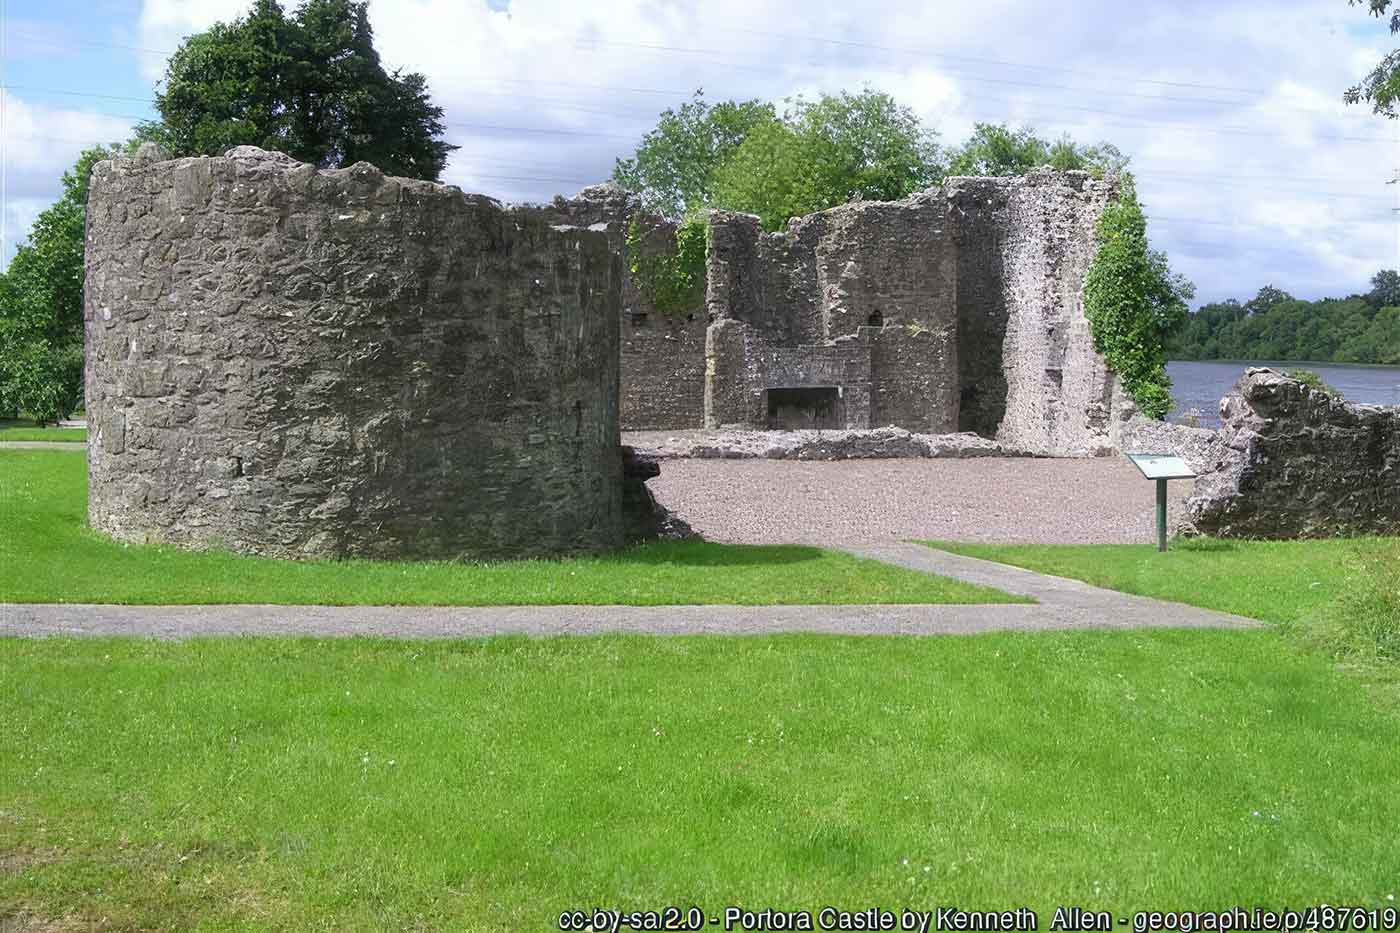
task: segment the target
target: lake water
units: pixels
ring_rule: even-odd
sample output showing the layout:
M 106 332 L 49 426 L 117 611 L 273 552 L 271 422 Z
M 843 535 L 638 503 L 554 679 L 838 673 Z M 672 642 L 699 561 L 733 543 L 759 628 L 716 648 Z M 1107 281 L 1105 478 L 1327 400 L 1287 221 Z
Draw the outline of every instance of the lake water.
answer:
M 1328 363 L 1260 361 L 1174 361 L 1168 363 L 1167 370 L 1173 384 L 1172 392 L 1177 405 L 1169 419 L 1175 421 L 1194 409 L 1198 411 L 1201 426 L 1215 427 L 1219 424 L 1218 410 L 1220 398 L 1226 394 L 1249 366 L 1265 366 L 1278 370 L 1302 368 L 1314 371 L 1326 382 L 1338 389 L 1347 400 L 1362 403 L 1386 405 L 1400 405 L 1400 366 L 1369 366 Z

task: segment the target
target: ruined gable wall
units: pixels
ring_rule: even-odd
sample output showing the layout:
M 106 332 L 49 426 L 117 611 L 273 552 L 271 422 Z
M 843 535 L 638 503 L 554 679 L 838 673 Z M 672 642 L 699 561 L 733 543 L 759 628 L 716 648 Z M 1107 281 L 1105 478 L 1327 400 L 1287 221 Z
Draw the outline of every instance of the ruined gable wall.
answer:
M 763 233 L 755 216 L 723 212 L 712 212 L 707 304 L 712 320 L 711 358 L 707 372 L 707 425 L 735 424 L 744 411 L 752 427 L 764 426 L 755 418 L 765 387 L 838 385 L 846 389 L 846 419 L 850 428 L 895 424 L 913 430 L 939 432 L 957 429 L 956 257 L 944 200 L 935 192 L 925 192 L 899 202 L 857 202 L 794 220 L 787 233 Z M 747 387 L 736 395 L 723 382 L 738 377 Z M 717 336 L 714 329 L 726 320 L 743 328 L 725 327 Z
M 598 550 L 620 546 L 624 536 L 617 394 L 620 263 L 602 233 L 552 227 L 547 218 L 448 187 L 386 176 L 366 163 L 331 172 L 247 147 L 223 157 L 162 161 L 145 147 L 136 159 L 100 163 L 94 168 L 88 212 L 85 308 L 91 525 L 120 539 L 221 547 L 276 556 L 479 558 Z
M 627 232 L 632 216 L 637 216 L 643 232 L 642 250 L 651 255 L 675 252 L 676 224 L 663 218 L 641 211 L 636 199 L 611 183 L 587 187 L 572 199 L 560 198 L 538 209 L 555 223 L 598 229 L 605 233 L 612 249 L 622 257 L 620 393 L 621 423 L 624 430 L 693 428 L 703 426 L 706 316 L 703 302 L 679 315 L 659 312 L 633 280 L 628 267 Z
M 958 287 L 962 392 L 966 406 L 962 428 L 986 434 L 996 418 L 995 439 L 1009 447 L 1047 455 L 1082 456 L 1111 452 L 1110 428 L 1115 379 L 1102 357 L 1094 351 L 1082 299 L 1084 277 L 1096 252 L 1095 223 L 1115 191 L 1111 183 L 1093 180 L 1085 173 L 1043 169 L 1018 178 L 954 178 L 947 183 L 960 248 Z

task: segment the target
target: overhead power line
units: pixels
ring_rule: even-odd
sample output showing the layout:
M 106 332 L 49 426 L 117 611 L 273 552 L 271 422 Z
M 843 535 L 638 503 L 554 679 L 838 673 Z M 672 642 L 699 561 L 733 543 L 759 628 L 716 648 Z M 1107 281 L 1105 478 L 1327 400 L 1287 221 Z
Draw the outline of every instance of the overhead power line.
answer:
M 1293 134 L 1254 130 L 1242 127 L 1213 127 L 1190 123 L 1153 121 L 1117 111 L 1067 105 L 1051 105 L 1055 108 L 1122 118 L 1133 123 L 1104 123 L 1103 126 L 1130 129 L 1164 129 L 1261 138 L 1287 138 Z M 444 123 L 448 126 L 465 126 L 473 128 L 486 128 L 527 133 L 541 133 L 635 139 L 636 135 L 589 131 L 526 127 L 505 127 L 482 124 Z M 152 103 L 151 99 L 84 91 L 36 87 L 28 85 L 8 85 L 9 89 L 21 90 L 65 96 Z M 1313 138 L 1345 142 L 1373 142 L 1394 143 L 1392 139 L 1379 136 L 1358 136 L 1329 133 L 1312 133 Z M 609 115 L 622 115 L 616 111 Z
M 1153 79 L 1130 75 L 1112 75 L 1059 67 L 956 54 L 927 48 L 898 47 L 858 41 L 734 27 L 713 27 L 720 31 L 749 34 L 859 48 L 993 65 L 1066 74 L 1098 79 L 1108 79 L 1122 82 L 1245 93 L 1261 95 L 1268 94 L 1266 90 L 1246 87 Z
M 1146 78 L 1117 74 L 1105 74 L 1039 64 L 963 55 L 930 49 L 904 48 L 857 41 L 756 30 L 726 29 L 720 31 L 740 32 L 813 42 L 990 65 L 1064 74 L 1095 80 L 1220 91 L 1264 97 L 1270 92 L 1257 88 Z M 978 74 L 964 69 L 949 72 L 978 82 L 1156 101 L 1224 106 L 1249 106 L 1259 101 L 1139 93 L 1103 87 L 1078 87 Z M 672 54 L 724 59 L 721 63 L 727 67 L 769 73 L 780 72 L 790 67 L 829 68 L 829 62 L 784 62 L 762 63 L 735 62 L 727 59 L 730 53 L 721 49 L 689 47 L 588 37 L 574 39 L 574 48 L 605 45 Z M 21 32 L 19 36 L 33 42 L 59 47 L 81 46 L 114 48 L 146 54 L 169 55 L 174 52 L 132 45 L 71 37 L 65 42 Z M 688 95 L 689 91 L 669 89 L 606 86 L 569 82 L 549 82 L 569 87 L 585 87 L 626 92 L 671 95 Z M 1366 115 L 1359 112 L 1335 111 L 1285 104 L 1280 109 L 1337 117 Z M 903 75 L 913 64 L 894 70 L 863 62 L 862 70 Z M 492 77 L 493 81 L 522 80 Z
M 1257 102 L 1211 98 L 1145 94 L 1104 88 L 1080 87 L 1016 79 L 991 77 L 957 69 L 942 69 L 947 72 L 977 82 L 1038 88 L 1042 89 L 1176 103 L 1209 104 L 1231 106 L 1249 106 Z M 591 37 L 577 40 L 575 48 L 613 46 L 673 54 L 690 54 L 700 57 L 712 58 L 728 54 L 719 50 L 703 49 Z M 718 62 L 728 68 L 769 73 L 776 73 L 795 67 L 828 69 L 832 63 L 791 61 L 760 64 L 723 59 Z M 906 75 L 908 67 L 894 69 L 861 63 L 859 67 L 862 71 L 887 74 Z M 1357 115 L 1343 111 L 1338 112 L 1286 105 L 1284 109 L 1338 116 Z

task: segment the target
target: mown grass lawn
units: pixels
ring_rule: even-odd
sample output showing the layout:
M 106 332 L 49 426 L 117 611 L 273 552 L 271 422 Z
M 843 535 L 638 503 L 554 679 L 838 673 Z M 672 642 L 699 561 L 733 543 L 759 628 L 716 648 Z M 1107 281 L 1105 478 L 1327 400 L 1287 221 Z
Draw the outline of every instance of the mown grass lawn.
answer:
M 1286 541 L 1257 541 L 1177 538 L 1163 554 L 1150 545 L 995 545 L 949 542 L 928 542 L 942 549 L 1084 581 L 1102 587 L 1234 613 L 1280 624 L 1306 642 L 1350 661 L 1400 662 L 1400 537 Z
M 0 916 L 105 920 L 116 928 L 549 930 L 568 907 L 744 904 L 749 907 L 1037 907 L 1071 904 L 1121 911 L 1319 903 L 1383 905 L 1400 894 L 1400 848 L 1395 841 L 1400 719 L 1373 706 L 1360 682 L 1270 630 L 1012 633 L 960 638 L 600 638 L 411 643 L 361 640 L 11 641 L 0 651 Z
M 86 428 L 69 428 L 53 426 L 36 427 L 32 421 L 0 419 L 0 442 L 17 441 L 51 441 L 81 443 L 86 442 Z
M 1314 614 L 1344 593 L 1356 558 L 1398 544 L 1375 538 L 1290 541 L 1258 541 L 1175 538 L 1166 553 L 1159 553 L 1153 545 L 1009 545 L 935 541 L 928 544 L 941 549 L 1079 580 L 1105 588 L 1205 607 L 1278 623 L 1297 622 Z
M 75 602 L 152 604 L 269 603 L 281 604 L 370 605 L 715 604 L 1009 603 L 1027 600 L 991 589 L 813 547 L 724 545 L 696 540 L 657 542 L 601 557 L 474 564 L 442 562 L 324 561 L 297 562 L 167 547 L 123 545 L 86 529 L 86 458 L 70 451 L 0 451 L 0 602 Z

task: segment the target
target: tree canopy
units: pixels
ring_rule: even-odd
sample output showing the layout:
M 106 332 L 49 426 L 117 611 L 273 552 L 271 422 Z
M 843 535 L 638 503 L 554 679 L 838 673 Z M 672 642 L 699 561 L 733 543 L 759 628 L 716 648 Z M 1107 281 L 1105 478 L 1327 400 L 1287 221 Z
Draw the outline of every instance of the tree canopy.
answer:
M 67 416 L 81 404 L 83 391 L 83 298 L 85 215 L 90 172 L 95 162 L 112 156 L 119 146 L 85 149 L 72 169 L 62 176 L 63 195 L 39 216 L 0 279 L 0 411 L 9 416 L 23 412 L 44 423 Z
M 443 141 L 442 109 L 432 104 L 423 75 L 384 69 L 375 47 L 364 0 L 306 0 L 288 17 L 276 0 L 255 0 L 248 15 L 187 38 L 169 59 L 162 89 L 155 95 L 160 121 L 141 124 L 137 135 L 160 142 L 177 155 L 219 154 L 236 145 L 253 145 L 279 151 L 322 167 L 338 167 L 364 160 L 391 174 L 437 181 L 454 146 Z
M 1042 166 L 1107 174 L 1122 171 L 1129 160 L 1115 146 L 1105 143 L 1086 147 L 1066 137 L 1053 141 L 1039 137 L 1030 129 L 979 123 L 965 145 L 945 151 L 934 129 L 924 125 L 915 113 L 883 92 L 867 89 L 857 93 L 824 94 L 814 100 L 791 98 L 782 107 L 758 100 L 710 104 L 699 91 L 681 107 L 666 110 L 630 158 L 617 160 L 612 179 L 639 194 L 645 207 L 671 217 L 682 217 L 708 207 L 756 213 L 767 230 L 783 229 L 789 219 L 854 200 L 894 200 L 937 183 L 947 174 L 1018 175 Z
M 768 230 L 782 229 L 790 219 L 851 200 L 894 200 L 935 183 L 942 175 L 935 133 L 924 127 L 909 108 L 900 106 L 887 94 L 867 90 L 857 94 L 824 95 L 814 102 L 799 97 L 790 102 L 781 118 L 756 126 L 713 175 L 713 199 L 718 206 L 758 214 Z
M 1281 360 L 1383 364 L 1400 364 L 1400 302 L 1394 286 L 1400 285 L 1400 273 L 1385 269 L 1372 278 L 1372 291 L 1364 296 L 1335 297 L 1309 301 L 1296 298 L 1272 286 L 1265 286 L 1249 301 L 1230 300 L 1208 304 L 1193 312 L 1168 346 L 1171 357 L 1180 359 Z
M 656 126 L 644 136 L 633 157 L 617 160 L 612 177 L 619 185 L 639 195 L 646 208 L 667 216 L 679 217 L 712 204 L 715 172 L 756 127 L 771 125 L 777 118 L 773 104 L 754 100 L 742 102 L 726 101 L 711 106 L 699 89 L 691 100 L 677 108 L 663 111 Z
M 1400 115 L 1396 105 L 1400 105 L 1400 48 L 1385 55 L 1367 76 L 1344 92 L 1344 99 L 1349 105 L 1365 101 L 1372 106 L 1373 112 L 1393 119 Z M 1349 5 L 1366 7 L 1369 13 L 1379 19 L 1389 14 L 1389 31 L 1393 35 L 1400 31 L 1400 7 L 1391 10 L 1393 0 L 1348 0 Z
M 978 176 L 1016 176 L 1042 166 L 1065 170 L 1084 170 L 1099 175 L 1122 173 L 1129 160 L 1118 148 L 1106 142 L 1091 146 L 1079 144 L 1066 135 L 1052 142 L 1036 136 L 1033 130 L 1025 127 L 1015 130 L 1003 125 L 977 123 L 968 141 L 951 154 L 947 174 Z

